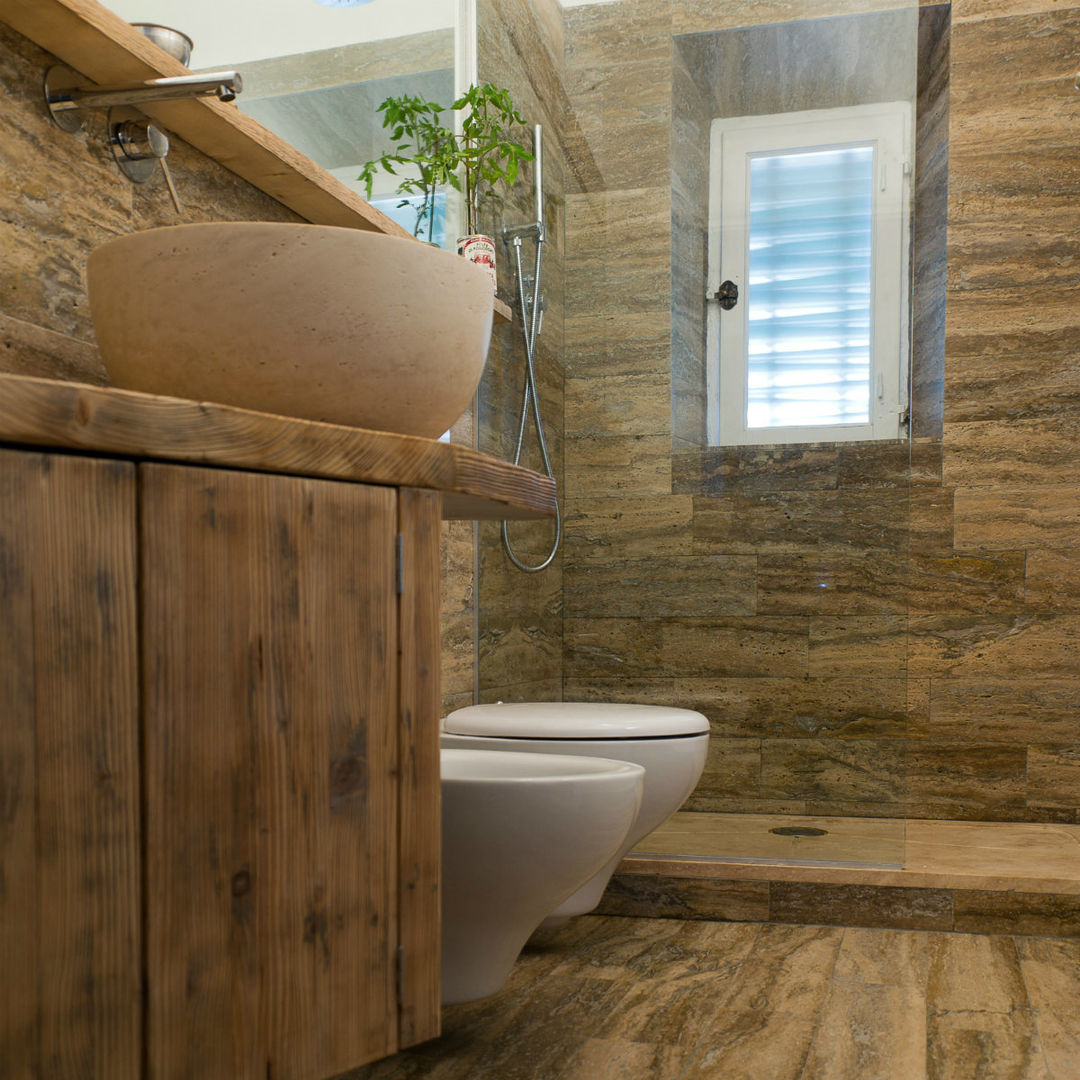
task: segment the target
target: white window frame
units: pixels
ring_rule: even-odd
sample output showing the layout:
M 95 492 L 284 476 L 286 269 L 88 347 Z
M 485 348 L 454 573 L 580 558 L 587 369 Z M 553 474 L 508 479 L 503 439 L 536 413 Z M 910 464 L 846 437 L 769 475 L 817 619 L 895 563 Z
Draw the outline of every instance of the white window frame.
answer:
M 910 354 L 910 238 L 912 151 L 912 107 L 907 101 L 770 115 L 714 119 L 711 124 L 707 350 L 708 436 L 710 445 L 753 445 L 902 438 L 906 429 Z M 871 286 L 872 337 L 870 363 L 871 410 L 869 423 L 795 427 L 747 427 L 747 324 L 748 192 L 750 157 L 780 151 L 809 152 L 838 146 L 874 146 L 874 190 Z M 732 280 L 740 289 L 737 307 L 723 312 L 712 298 L 724 280 Z

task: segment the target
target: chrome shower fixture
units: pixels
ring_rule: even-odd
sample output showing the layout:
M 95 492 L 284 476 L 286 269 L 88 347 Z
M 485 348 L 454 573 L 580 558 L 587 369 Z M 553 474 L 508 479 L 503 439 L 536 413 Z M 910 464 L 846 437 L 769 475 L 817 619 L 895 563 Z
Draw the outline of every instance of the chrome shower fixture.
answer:
M 540 453 L 547 477 L 555 479 L 540 412 L 540 399 L 536 383 L 535 360 L 536 341 L 541 329 L 545 305 L 541 288 L 543 246 L 547 239 L 542 181 L 542 126 L 535 124 L 533 135 L 536 220 L 522 226 L 503 228 L 503 241 L 514 248 L 519 304 L 525 351 L 526 367 L 520 421 L 513 464 L 520 464 L 530 407 L 534 418 Z M 502 542 L 508 557 L 514 566 L 525 573 L 537 573 L 547 568 L 553 561 L 561 541 L 562 524 L 560 507 L 556 499 L 555 536 L 550 552 L 539 564 L 531 565 L 521 560 L 514 551 L 510 542 L 508 521 L 503 520 L 501 527 Z M 535 241 L 535 258 L 533 274 L 524 273 L 522 259 L 522 239 L 531 235 Z

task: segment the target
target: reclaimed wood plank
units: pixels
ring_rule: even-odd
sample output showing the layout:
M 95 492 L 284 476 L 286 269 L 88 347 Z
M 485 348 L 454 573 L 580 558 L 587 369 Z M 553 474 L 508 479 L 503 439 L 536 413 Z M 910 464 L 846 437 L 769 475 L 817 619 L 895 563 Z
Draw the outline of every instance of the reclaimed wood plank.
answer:
M 514 519 L 553 516 L 555 505 L 555 484 L 551 479 L 461 446 L 423 438 L 314 422 L 209 403 L 18 375 L 0 375 L 0 442 L 114 454 L 141 459 L 192 463 L 384 485 L 417 487 L 445 492 L 444 517 Z
M 391 1053 L 397 1048 L 394 976 L 397 804 L 397 619 L 394 585 L 395 492 L 391 489 L 146 464 L 140 468 L 143 585 L 148 1011 L 150 1076 L 263 1080 L 270 1075 L 315 1080 Z
M 140 963 L 141 950 L 135 567 L 135 469 L 128 463 L 0 451 L 0 699 L 0 755 L 2 887 L 0 891 L 0 1018 L 0 1070 L 5 1076 L 124 1080 L 140 1076 L 142 1053 Z

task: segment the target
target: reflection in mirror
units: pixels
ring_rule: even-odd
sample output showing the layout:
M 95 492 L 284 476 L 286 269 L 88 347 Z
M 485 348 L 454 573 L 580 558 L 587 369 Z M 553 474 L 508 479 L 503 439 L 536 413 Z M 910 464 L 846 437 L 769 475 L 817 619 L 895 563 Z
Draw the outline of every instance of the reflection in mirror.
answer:
M 455 95 L 455 47 L 458 0 L 370 0 L 348 3 L 325 0 L 185 0 L 108 0 L 110 8 L 130 22 L 155 22 L 178 29 L 194 40 L 193 71 L 225 65 L 240 68 L 245 87 L 236 105 L 359 194 L 365 194 L 357 178 L 361 167 L 391 145 L 376 109 L 385 98 L 409 93 L 449 106 Z M 416 214 L 395 195 L 396 178 L 385 176 L 385 189 L 373 192 L 372 204 L 412 232 Z

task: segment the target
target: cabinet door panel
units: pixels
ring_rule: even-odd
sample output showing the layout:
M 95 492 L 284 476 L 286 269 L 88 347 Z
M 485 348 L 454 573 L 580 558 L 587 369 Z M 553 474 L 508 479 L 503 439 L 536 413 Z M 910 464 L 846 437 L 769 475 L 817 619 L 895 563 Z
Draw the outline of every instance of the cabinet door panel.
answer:
M 135 1080 L 141 1067 L 139 794 L 135 588 L 135 467 L 114 461 L 4 450 L 0 455 L 0 1074 L 6 1078 L 48 1077 L 52 1080 Z
M 321 1078 L 396 1050 L 394 955 L 397 942 L 397 608 L 395 592 L 396 491 L 387 489 L 274 476 L 149 465 L 140 467 L 147 894 L 148 1056 L 152 1078 Z

